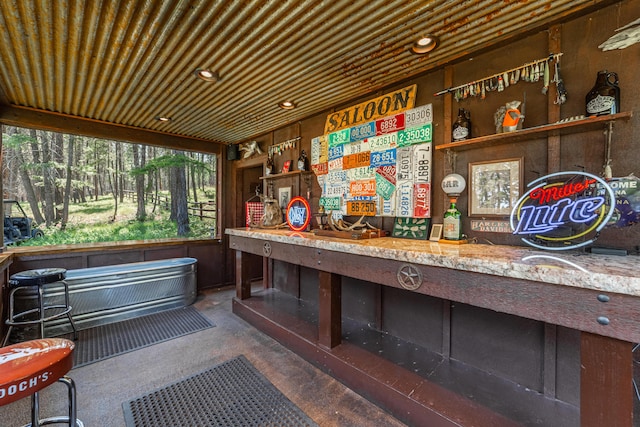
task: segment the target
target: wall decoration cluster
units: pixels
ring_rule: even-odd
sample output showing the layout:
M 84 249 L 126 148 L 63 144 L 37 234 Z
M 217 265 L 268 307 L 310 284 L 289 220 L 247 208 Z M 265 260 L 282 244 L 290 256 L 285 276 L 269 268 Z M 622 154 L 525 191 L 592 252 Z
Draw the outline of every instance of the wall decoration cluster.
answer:
M 311 144 L 311 166 L 317 177 L 322 193 L 320 203 L 326 210 L 345 215 L 358 215 L 415 218 L 431 218 L 432 124 L 432 103 L 370 121 L 343 128 L 312 139 Z

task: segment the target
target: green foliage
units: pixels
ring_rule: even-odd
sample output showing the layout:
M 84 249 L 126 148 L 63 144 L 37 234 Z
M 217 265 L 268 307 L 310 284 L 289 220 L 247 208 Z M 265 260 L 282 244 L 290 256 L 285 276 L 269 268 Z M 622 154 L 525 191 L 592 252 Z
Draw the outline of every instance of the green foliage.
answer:
M 34 140 L 31 136 L 23 134 L 13 134 L 10 136 L 6 134 L 2 134 L 2 141 L 3 145 L 9 147 L 14 148 L 18 148 L 24 144 L 34 142 Z
M 113 211 L 113 198 L 109 196 L 104 196 L 95 201 L 70 205 L 70 220 L 65 230 L 61 230 L 59 225 L 46 228 L 40 227 L 44 233 L 44 237 L 40 239 L 34 239 L 23 242 L 20 246 L 68 245 L 99 242 L 105 242 L 177 238 L 177 226 L 175 222 L 169 220 L 169 212 L 164 212 L 149 217 L 144 221 L 135 221 L 136 204 L 126 198 L 124 203 L 119 205 L 119 214 L 115 221 L 110 221 L 109 218 Z M 191 231 L 185 238 L 206 238 L 211 236 L 211 227 L 215 227 L 215 222 L 211 219 L 202 219 L 190 216 L 189 220 Z M 28 216 L 30 214 L 28 206 L 23 206 Z
M 211 171 L 207 164 L 192 158 L 183 154 L 172 154 L 170 155 L 165 155 L 149 160 L 144 167 L 131 169 L 129 173 L 133 176 L 142 174 L 146 174 L 160 170 L 173 167 L 190 166 L 198 170 Z

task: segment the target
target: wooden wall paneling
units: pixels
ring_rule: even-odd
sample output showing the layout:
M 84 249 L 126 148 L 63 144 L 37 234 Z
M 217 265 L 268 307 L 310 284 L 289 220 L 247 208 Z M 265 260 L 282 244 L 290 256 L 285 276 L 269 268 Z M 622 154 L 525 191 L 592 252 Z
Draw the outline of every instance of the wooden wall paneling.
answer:
M 581 411 L 581 427 L 632 427 L 633 410 L 632 373 L 633 364 L 631 343 L 585 332 L 581 333 L 581 385 L 580 389 Z
M 451 355 L 451 332 L 452 328 L 451 319 L 451 314 L 452 302 L 443 298 L 442 303 L 442 356 L 447 359 L 449 359 Z
M 557 344 L 557 326 L 551 324 L 545 323 L 544 328 L 544 339 L 543 372 L 543 393 L 547 396 L 556 397 L 556 383 L 557 377 L 556 372 L 558 363 Z
M 548 137 L 548 173 L 551 173 L 560 171 L 560 135 L 552 135 Z M 561 106 L 556 103 L 556 99 L 557 85 L 550 83 L 548 95 L 547 110 L 548 108 L 548 124 L 555 123 L 561 119 L 560 112 Z M 561 25 L 555 25 L 549 29 L 548 36 L 549 52 L 556 53 L 562 52 L 561 37 Z M 555 65 L 550 63 L 551 79 L 555 75 L 553 71 Z
M 179 246 L 169 247 L 164 247 L 156 249 L 147 249 L 143 251 L 143 260 L 146 261 L 160 260 L 164 259 L 175 258 L 188 257 L 188 246 L 184 245 Z
M 198 290 L 225 285 L 227 282 L 225 278 L 225 273 L 223 268 L 225 254 L 227 250 L 220 241 L 212 240 L 211 245 L 199 245 L 189 246 L 187 256 L 198 259 L 197 270 L 197 282 Z
M 450 93 L 446 93 L 443 97 L 444 108 L 443 125 L 441 129 L 443 143 L 452 143 L 452 136 L 451 132 L 453 121 L 453 95 Z M 453 86 L 453 66 L 447 66 L 444 70 L 444 87 L 448 88 Z M 444 172 L 446 174 L 451 172 Z

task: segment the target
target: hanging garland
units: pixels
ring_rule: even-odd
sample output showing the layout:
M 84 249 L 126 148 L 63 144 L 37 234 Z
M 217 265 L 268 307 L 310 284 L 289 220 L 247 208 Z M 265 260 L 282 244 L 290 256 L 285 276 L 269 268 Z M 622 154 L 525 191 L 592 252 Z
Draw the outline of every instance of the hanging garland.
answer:
M 484 100 L 487 93 L 493 91 L 501 92 L 506 88 L 519 82 L 519 81 L 534 82 L 543 81 L 543 86 L 542 93 L 547 94 L 550 83 L 556 83 L 557 93 L 556 104 L 563 104 L 566 100 L 566 92 L 563 81 L 560 75 L 559 59 L 564 53 L 559 53 L 555 54 L 551 54 L 546 58 L 539 59 L 525 64 L 521 66 L 488 76 L 478 80 L 442 90 L 433 95 L 438 96 L 448 93 L 454 93 L 454 99 L 457 101 L 471 97 L 479 96 Z M 555 61 L 555 73 L 553 79 L 551 79 L 549 65 L 550 61 Z
M 287 151 L 288 150 L 293 149 L 297 146 L 297 142 L 302 138 L 297 136 L 296 138 L 290 139 L 285 141 L 268 147 L 268 153 L 269 157 L 273 157 L 274 153 L 275 154 L 281 155 L 283 151 Z

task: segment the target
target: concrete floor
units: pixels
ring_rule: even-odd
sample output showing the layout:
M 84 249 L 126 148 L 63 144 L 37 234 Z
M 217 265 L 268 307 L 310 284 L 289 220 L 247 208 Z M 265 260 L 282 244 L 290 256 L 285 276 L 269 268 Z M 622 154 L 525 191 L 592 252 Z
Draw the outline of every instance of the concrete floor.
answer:
M 124 427 L 122 403 L 242 354 L 284 394 L 320 426 L 375 426 L 380 427 L 405 425 L 376 406 L 310 364 L 269 337 L 261 333 L 231 312 L 231 300 L 236 290 L 228 289 L 207 291 L 198 297 L 195 307 L 215 323 L 215 327 L 72 370 L 68 375 L 76 381 L 78 401 L 78 416 L 86 426 Z M 66 388 L 57 382 L 41 392 L 41 417 L 66 414 Z M 20 426 L 29 423 L 30 399 L 27 398 L 0 408 L 0 427 Z

